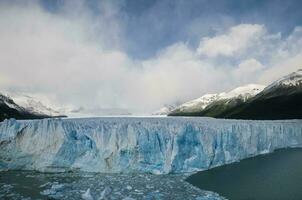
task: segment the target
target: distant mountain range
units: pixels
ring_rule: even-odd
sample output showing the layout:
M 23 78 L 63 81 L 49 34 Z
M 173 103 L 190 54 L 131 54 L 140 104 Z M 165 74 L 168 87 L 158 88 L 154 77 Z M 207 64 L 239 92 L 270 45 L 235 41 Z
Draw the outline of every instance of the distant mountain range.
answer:
M 65 115 L 45 105 L 40 101 L 28 95 L 13 93 L 15 94 L 13 94 L 9 96 L 1 94 L 0 95 L 0 121 L 1 121 L 7 118 L 24 119 L 38 119 L 54 117 L 66 117 Z
M 68 116 L 72 117 L 76 116 L 77 117 L 89 117 L 106 116 L 116 116 L 133 115 L 127 109 L 119 108 L 112 108 L 94 107 L 79 107 L 75 109 L 64 109 Z
M 120 108 L 113 108 L 91 107 L 55 107 L 50 104 L 47 99 L 34 95 L 16 92 L 11 92 L 5 95 L 0 93 L 0 121 L 1 121 L 7 118 L 24 119 L 37 119 L 59 117 L 91 117 L 102 116 L 125 115 L 132 115 L 128 110 Z
M 211 94 L 207 94 L 197 99 L 190 101 L 179 106 L 168 113 L 169 116 L 205 116 L 219 118 L 248 119 L 257 119 L 261 120 L 266 119 L 302 119 L 302 70 L 298 70 L 274 82 L 270 85 L 266 87 L 261 85 L 251 84 L 237 88 L 227 93 Z
M 64 114 L 57 110 L 60 110 L 56 108 L 53 108 L 53 106 L 47 105 L 42 99 L 35 96 L 32 96 L 28 94 L 22 93 L 18 93 L 14 92 L 16 93 L 9 93 L 7 96 L 11 98 L 15 103 L 24 108 L 28 111 L 35 114 L 39 115 L 56 116 L 60 116 L 64 115 Z
M 266 87 L 262 85 L 255 84 L 251 84 L 234 89 L 229 92 L 225 92 L 214 94 L 207 94 L 188 102 L 181 104 L 166 105 L 158 111 L 151 113 L 155 115 L 182 116 L 203 116 L 219 118 L 246 119 L 257 119 L 261 120 L 270 119 L 302 119 L 302 69 L 299 70 L 281 78 Z M 97 111 L 102 114 L 111 115 L 112 113 L 116 115 L 125 114 L 130 114 L 127 110 L 115 109 L 101 109 L 96 110 L 82 109 L 75 110 L 61 109 L 55 109 L 36 98 L 26 94 L 16 93 L 6 95 L 0 94 L 0 122 L 6 118 L 25 119 L 37 119 L 53 117 L 66 117 L 63 113 L 73 114 L 84 113 L 94 113 Z

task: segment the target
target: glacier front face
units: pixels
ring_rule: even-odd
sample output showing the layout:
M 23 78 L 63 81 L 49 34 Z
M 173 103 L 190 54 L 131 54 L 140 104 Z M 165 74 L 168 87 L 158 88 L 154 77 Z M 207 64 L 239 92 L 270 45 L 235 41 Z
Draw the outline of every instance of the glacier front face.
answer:
M 126 118 L 114 117 L 110 118 L 70 119 L 52 119 L 17 121 L 13 120 L 6 120 L 0 123 L 0 170 L 15 169 L 46 171 L 81 171 L 113 173 L 118 172 L 148 172 L 156 174 L 190 172 L 207 169 L 229 163 L 238 161 L 245 158 L 274 151 L 275 149 L 291 147 L 302 147 L 302 120 L 266 121 L 228 120 L 205 118 L 175 118 L 171 117 L 163 118 Z

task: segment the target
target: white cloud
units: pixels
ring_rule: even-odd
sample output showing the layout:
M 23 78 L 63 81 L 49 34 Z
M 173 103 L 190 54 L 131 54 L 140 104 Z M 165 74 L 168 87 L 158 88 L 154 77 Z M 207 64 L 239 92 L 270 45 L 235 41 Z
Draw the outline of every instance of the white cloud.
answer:
M 238 67 L 236 67 L 233 71 L 234 78 L 235 78 L 238 83 L 243 84 L 247 84 L 255 81 L 255 77 L 257 77 L 261 72 L 264 68 L 264 67 L 260 62 L 253 58 L 251 59 L 243 60 L 243 61 L 239 63 Z
M 288 59 L 280 60 L 280 61 L 276 63 L 272 63 L 272 66 L 263 70 L 259 76 L 258 80 L 259 82 L 267 85 L 283 76 L 295 71 L 299 70 L 297 69 L 302 69 L 302 45 L 301 48 L 300 53 L 293 55 L 287 58 Z
M 265 84 L 269 84 L 273 81 L 285 75 L 298 70 L 298 69 L 302 69 L 302 27 L 296 26 L 292 33 L 283 39 L 280 38 L 278 42 L 273 42 L 269 44 L 262 44 L 265 46 L 271 45 L 271 53 L 269 58 L 268 56 L 268 62 L 266 68 L 263 70 L 258 79 L 260 83 L 261 82 Z
M 142 74 L 142 81 L 145 86 L 146 91 L 148 91 L 147 95 L 149 95 L 150 103 L 155 104 L 159 107 L 159 106 L 163 105 L 163 102 L 170 103 L 177 101 L 175 100 L 182 101 L 188 100 L 200 95 L 205 91 L 217 90 L 222 87 L 214 82 L 217 80 L 221 80 L 225 78 L 225 74 L 223 69 L 217 69 L 208 63 L 201 60 L 199 58 L 194 50 L 189 49 L 187 45 L 183 43 L 178 43 L 160 52 L 160 53 L 157 57 L 143 62 L 144 71 Z
M 218 55 L 226 56 L 223 61 L 228 59 L 240 64 L 233 64 L 230 74 L 233 80 L 233 84 L 239 85 L 253 82 L 256 83 L 268 84 L 282 76 L 302 68 L 302 27 L 297 26 L 288 36 L 283 36 L 279 33 L 268 33 L 264 25 L 250 24 L 240 24 L 229 29 L 226 34 L 218 35 L 211 38 L 202 38 L 197 51 L 200 55 L 207 55 L 209 60 L 215 63 L 221 59 Z
M 45 94 L 55 100 L 57 104 L 75 108 L 79 107 L 105 109 L 128 109 L 132 112 L 139 113 L 149 113 L 166 103 L 189 100 L 209 89 L 213 90 L 221 88 L 211 84 L 213 76 L 219 78 L 222 74 L 210 65 L 198 58 L 194 49 L 190 49 L 186 44 L 180 42 L 158 52 L 158 56 L 145 60 L 133 60 L 126 54 L 117 48 L 110 49 L 94 37 L 93 33 L 87 32 L 85 28 L 90 26 L 90 20 L 77 22 L 77 21 L 63 16 L 46 13 L 38 7 L 31 8 L 30 10 L 17 7 L 3 9 L 1 13 L 0 27 L 6 25 L 6 29 L 0 29 L 0 59 L 2 64 L 0 68 L 3 77 L 1 86 L 2 90 L 10 90 L 31 93 Z M 111 31 L 107 33 L 105 28 L 99 37 L 110 38 Z M 24 17 L 16 17 L 20 15 Z
M 71 102 L 76 105 L 89 104 L 90 106 L 101 105 L 105 107 L 119 106 L 116 98 L 113 98 L 118 91 L 122 82 L 127 76 L 123 75 L 131 65 L 131 61 L 126 54 L 117 49 L 111 49 L 102 43 L 103 38 L 110 38 L 111 31 L 105 28 L 97 40 L 87 27 L 91 25 L 89 20 L 83 21 L 86 16 L 79 22 L 75 19 L 53 14 L 47 13 L 37 6 L 24 9 L 23 7 L 1 7 L 0 22 L 1 29 L 0 32 L 0 60 L 2 64 L 0 68 L 2 76 L 6 78 L 2 82 L 1 88 L 5 89 L 16 90 L 33 93 L 56 94 L 58 103 L 63 104 Z M 99 93 L 103 93 L 101 100 L 97 98 Z
M 226 34 L 220 35 L 210 38 L 207 37 L 202 39 L 199 46 L 197 50 L 199 54 L 203 54 L 210 57 L 214 57 L 219 55 L 226 56 L 232 56 L 235 54 L 240 53 L 240 51 L 243 51 L 249 47 L 256 40 L 260 37 L 264 35 L 266 31 L 263 25 L 253 24 L 254 25 L 248 24 L 241 24 L 231 28 Z

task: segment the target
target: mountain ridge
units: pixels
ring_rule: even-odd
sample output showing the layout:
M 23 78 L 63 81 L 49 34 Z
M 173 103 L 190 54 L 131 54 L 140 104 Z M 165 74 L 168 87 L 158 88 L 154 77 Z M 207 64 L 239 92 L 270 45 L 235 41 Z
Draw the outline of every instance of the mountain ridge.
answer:
M 11 118 L 20 119 L 40 119 L 45 118 L 62 117 L 66 117 L 66 116 L 61 114 L 59 115 L 53 115 L 39 111 L 37 108 L 33 107 L 27 107 L 19 104 L 14 101 L 14 99 L 9 96 L 5 95 L 4 95 L 0 93 L 0 121 L 2 121 L 5 119 Z M 40 101 L 40 106 L 42 107 L 46 107 Z
M 176 109 L 168 114 L 170 116 L 203 116 L 219 118 L 244 119 L 254 119 L 258 120 L 275 119 L 302 119 L 302 71 L 301 69 L 274 81 L 274 82 L 253 95 L 249 96 L 247 99 L 241 98 L 220 99 L 213 102 L 206 106 L 204 109 L 196 110 L 192 112 L 182 112 Z
M 209 106 L 221 104 L 229 104 L 229 106 L 233 106 L 233 104 L 237 104 L 245 101 L 254 96 L 264 89 L 265 86 L 257 84 L 249 84 L 247 85 L 238 87 L 228 92 L 223 92 L 215 94 L 206 94 L 201 97 L 191 101 L 185 103 L 181 105 L 177 108 L 170 112 L 169 115 L 178 116 L 178 114 L 188 116 L 192 115 L 194 116 L 200 112 L 207 110 Z

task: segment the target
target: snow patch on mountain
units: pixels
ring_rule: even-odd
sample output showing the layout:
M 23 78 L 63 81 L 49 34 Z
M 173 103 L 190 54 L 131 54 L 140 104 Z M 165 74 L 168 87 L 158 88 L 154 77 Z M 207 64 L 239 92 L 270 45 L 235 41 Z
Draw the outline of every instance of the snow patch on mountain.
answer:
M 6 105 L 10 108 L 20 111 L 23 111 L 24 109 L 18 105 L 9 97 L 5 95 L 1 94 L 0 95 L 0 101 L 1 103 Z
M 240 98 L 244 100 L 244 101 L 256 95 L 262 91 L 265 87 L 264 85 L 254 84 L 247 84 L 249 85 L 242 86 L 234 89 L 227 93 L 222 94 L 219 99 L 227 99 Z
M 302 87 L 302 69 L 299 69 L 299 70 L 288 75 L 283 77 L 269 85 L 269 86 L 265 88 L 265 91 L 271 90 L 272 88 L 281 87 L 298 87 L 296 86 Z
M 183 112 L 194 112 L 201 111 L 211 104 L 217 101 L 222 100 L 227 100 L 237 98 L 239 98 L 245 101 L 250 98 L 256 95 L 260 92 L 265 88 L 265 86 L 257 84 L 247 84 L 249 85 L 242 86 L 234 89 L 229 92 L 225 92 L 214 94 L 208 94 L 204 95 L 201 97 L 185 103 L 181 105 L 172 111 Z
M 190 112 L 198 110 L 202 110 L 203 109 L 213 102 L 219 99 L 219 98 L 225 94 L 226 93 L 221 93 L 219 94 L 208 94 L 204 95 L 201 97 L 185 103 L 176 108 L 175 110 L 183 112 Z
M 19 93 L 9 93 L 8 96 L 13 99 L 14 102 L 25 109 L 27 111 L 31 113 L 39 115 L 56 116 L 60 116 L 65 115 L 52 107 L 54 107 L 48 104 L 50 103 L 45 103 L 48 101 L 42 98 L 40 98 L 36 96 L 32 96 L 27 94 Z

